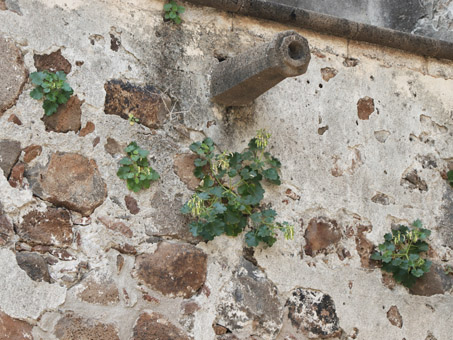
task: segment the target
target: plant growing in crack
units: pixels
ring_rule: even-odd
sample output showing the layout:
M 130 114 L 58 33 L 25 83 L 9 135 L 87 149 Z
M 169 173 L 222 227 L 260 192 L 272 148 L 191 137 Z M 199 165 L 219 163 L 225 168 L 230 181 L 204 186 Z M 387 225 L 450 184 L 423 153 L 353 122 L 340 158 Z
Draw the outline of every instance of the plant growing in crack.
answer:
M 47 71 L 40 72 L 34 72 L 29 75 L 32 82 L 36 87 L 30 92 L 30 96 L 37 100 L 43 100 L 43 108 L 47 117 L 55 113 L 61 104 L 65 104 L 73 93 L 73 90 L 66 81 L 66 74 L 62 71 L 58 71 L 55 73 Z
M 173 0 L 169 1 L 171 2 L 165 4 L 164 7 L 165 14 L 164 16 L 165 20 L 170 20 L 174 22 L 176 24 L 180 24 L 182 21 L 180 17 L 180 14 L 184 13 L 185 9 L 184 7 L 179 5 Z
M 281 166 L 280 161 L 265 150 L 268 144 L 270 134 L 263 130 L 259 130 L 255 138 L 251 139 L 246 150 L 241 153 L 224 152 L 216 155 L 214 144 L 210 137 L 190 145 L 190 150 L 199 156 L 194 162 L 195 167 L 194 175 L 202 180 L 193 197 L 181 208 L 182 213 L 191 215 L 195 220 L 189 224 L 191 233 L 195 236 L 201 236 L 206 240 L 210 240 L 219 235 L 237 236 L 249 226 L 249 231 L 245 234 L 245 239 L 248 246 L 255 247 L 261 242 L 271 246 L 277 241 L 278 231 L 283 232 L 285 239 L 293 239 L 294 227 L 287 222 L 280 223 L 275 221 L 277 214 L 273 209 L 268 209 L 260 206 L 265 191 L 261 183 L 263 179 L 272 184 L 281 185 L 278 170 Z
M 142 189 L 146 189 L 150 187 L 151 182 L 158 180 L 160 176 L 149 164 L 147 157 L 149 155 L 149 151 L 140 148 L 136 142 L 132 142 L 124 149 L 128 156 L 123 158 L 119 163 L 122 166 L 118 169 L 117 176 L 120 178 L 126 180 L 128 189 L 137 192 Z
M 453 189 L 453 170 L 451 170 L 447 172 L 447 181 Z
M 432 262 L 422 257 L 422 254 L 428 252 L 429 246 L 427 240 L 431 233 L 430 230 L 422 228 L 422 222 L 419 220 L 415 220 L 411 227 L 400 225 L 390 233 L 384 235 L 385 242 L 378 246 L 379 250 L 371 255 L 371 260 L 382 261 L 382 270 L 391 273 L 397 282 L 401 283 L 405 286 L 411 288 L 416 281 L 416 279 L 422 277 L 425 273 L 429 272 Z

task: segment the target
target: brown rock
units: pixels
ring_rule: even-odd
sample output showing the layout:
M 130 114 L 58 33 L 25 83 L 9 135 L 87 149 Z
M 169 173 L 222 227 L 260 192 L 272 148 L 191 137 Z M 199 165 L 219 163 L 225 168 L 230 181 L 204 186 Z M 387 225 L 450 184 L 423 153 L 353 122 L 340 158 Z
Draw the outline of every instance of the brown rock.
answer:
M 5 0 L 0 0 L 0 10 L 7 10 L 6 3 L 5 5 Z
M 304 237 L 306 242 L 305 248 L 305 253 L 310 256 L 314 256 L 321 252 L 326 252 L 329 247 L 337 244 L 341 239 L 341 233 L 338 226 L 336 221 L 327 219 L 328 218 L 320 217 L 318 218 L 313 218 L 308 224 Z
M 196 178 L 193 172 L 195 169 L 194 160 L 198 158 L 198 156 L 194 154 L 176 154 L 174 157 L 174 170 L 175 172 L 181 180 L 181 181 L 185 183 L 189 189 L 194 190 L 197 188 L 200 183 L 200 179 Z
M 327 82 L 338 74 L 338 71 L 334 68 L 328 67 L 326 67 L 321 69 L 321 73 L 323 80 Z
M 5 177 L 8 178 L 12 169 L 14 165 L 18 160 L 21 153 L 21 147 L 20 142 L 17 141 L 4 139 L 5 140 L 0 140 L 0 169 L 2 169 Z
M 390 322 L 392 325 L 397 327 L 402 328 L 403 322 L 401 314 L 400 314 L 398 309 L 397 306 L 392 306 L 388 311 L 387 313 L 387 317 Z
M 25 271 L 30 278 L 35 281 L 41 281 L 50 282 L 50 275 L 48 271 L 47 263 L 39 254 L 26 252 L 20 252 L 16 254 L 16 260 L 18 265 L 21 269 Z
M 123 254 L 130 255 L 136 255 L 137 253 L 137 251 L 135 247 L 127 243 L 125 243 L 120 245 L 116 244 L 114 245 L 110 248 L 114 249 Z
M 92 142 L 93 148 L 97 146 L 98 145 L 100 141 L 100 137 L 99 136 L 95 138 L 94 138 Z
M 129 195 L 128 195 L 124 197 L 124 198 L 127 209 L 129 210 L 131 214 L 138 214 L 140 211 L 138 204 L 135 198 Z
M 50 116 L 44 115 L 41 119 L 45 125 L 46 131 L 51 131 L 55 132 L 64 133 L 71 131 L 78 132 L 81 127 L 81 106 L 83 102 L 79 100 L 77 96 L 72 96 L 68 101 L 68 102 L 58 107 L 57 112 Z
M 104 110 L 106 114 L 110 114 L 117 115 L 124 119 L 129 119 L 129 113 L 139 119 L 139 123 L 153 129 L 161 127 L 165 120 L 168 112 L 171 106 L 171 101 L 169 97 L 154 87 L 148 85 L 143 87 L 119 80 L 111 80 L 104 85 L 106 93 Z
M 440 264 L 433 263 L 431 267 L 429 272 L 424 274 L 421 278 L 418 278 L 415 284 L 409 289 L 410 293 L 414 295 L 425 296 L 430 296 L 438 294 L 444 294 L 451 290 L 453 286 L 453 276 L 445 274 L 444 270 Z
M 193 246 L 188 244 L 176 244 L 163 242 L 158 245 L 158 247 L 154 254 L 144 254 L 137 257 L 135 267 L 135 274 L 138 279 L 143 282 L 151 288 L 160 292 L 165 295 L 176 296 L 180 296 L 188 298 L 194 295 L 203 285 L 206 279 L 207 263 L 207 257 L 205 253 Z
M 357 230 L 357 234 L 355 238 L 356 245 L 356 249 L 360 257 L 362 267 L 371 269 L 376 268 L 376 263 L 369 258 L 373 252 L 374 248 L 374 244 L 368 240 L 365 234 L 371 232 L 373 226 L 358 226 Z
M 81 129 L 79 133 L 79 137 L 84 137 L 89 134 L 95 131 L 95 124 L 90 121 L 86 123 L 85 127 Z
M 69 214 L 65 209 L 49 208 L 46 212 L 32 211 L 23 217 L 23 223 L 18 227 L 17 232 L 21 239 L 27 242 L 34 244 L 62 246 L 66 247 L 70 245 L 73 239 L 73 234 Z
M 10 239 L 10 238 L 14 233 L 13 225 L 12 224 L 7 216 L 1 213 L 1 210 L 0 212 L 0 246 L 2 246 L 8 243 Z
M 118 254 L 117 257 L 117 262 L 116 260 L 117 268 L 117 273 L 120 273 L 123 267 L 124 263 L 124 257 L 122 255 Z
M 32 326 L 25 322 L 17 319 L 12 318 L 6 314 L 0 311 L 0 339 L 11 340 L 33 340 L 34 338 L 32 334 Z
M 24 155 L 24 161 L 27 163 L 29 163 L 34 159 L 40 155 L 41 155 L 42 151 L 42 147 L 39 145 L 30 145 L 24 149 L 25 154 Z
M 94 160 L 90 160 L 81 155 L 73 153 L 62 153 L 58 152 L 52 154 L 49 163 L 45 169 L 36 168 L 26 174 L 35 195 L 56 205 L 61 206 L 80 213 L 85 216 L 89 216 L 95 209 L 103 203 L 107 195 L 106 185 L 101 176 Z
M 191 315 L 200 310 L 201 308 L 199 304 L 197 302 L 193 301 L 184 301 L 181 306 L 181 308 L 183 312 L 184 315 Z
M 129 238 L 133 236 L 133 234 L 132 230 L 123 223 L 107 216 L 100 216 L 102 217 L 98 217 L 98 220 L 105 226 L 109 229 L 120 233 Z
M 121 154 L 123 149 L 121 146 L 115 139 L 108 137 L 107 140 L 107 142 L 104 146 L 105 151 L 111 155 L 113 157 L 117 154 Z
M 378 204 L 384 205 L 395 204 L 394 199 L 387 195 L 383 193 L 377 192 L 371 199 L 371 201 Z
M 15 124 L 20 126 L 21 124 L 22 126 L 22 122 L 20 120 L 15 114 L 11 114 L 9 118 L 8 117 L 8 122 L 11 122 Z
M 228 330 L 227 328 L 217 324 L 212 326 L 214 327 L 213 328 L 216 335 L 221 335 L 226 334 Z
M 133 336 L 132 340 L 187 340 L 191 339 L 188 335 L 171 323 L 162 315 L 157 313 L 142 313 L 136 323 L 133 332 Z
M 84 319 L 70 314 L 68 314 L 59 320 L 55 327 L 55 336 L 60 340 L 119 340 L 118 331 L 114 325 L 101 323 L 93 319 Z
M 105 278 L 101 279 L 97 279 L 90 277 L 81 282 L 81 285 L 85 288 L 77 295 L 81 300 L 89 303 L 103 305 L 111 305 L 119 303 L 119 292 L 117 287 L 113 280 Z
M 11 186 L 15 188 L 20 187 L 22 187 L 24 175 L 25 167 L 24 163 L 18 163 L 12 168 L 10 176 L 9 181 L 8 181 Z
M 420 191 L 427 191 L 428 189 L 427 183 L 418 176 L 417 170 L 414 169 L 404 174 L 403 175 L 400 184 L 409 188 L 410 189 L 414 190 L 418 189 Z
M 368 120 L 371 114 L 374 112 L 375 108 L 374 103 L 374 99 L 369 97 L 365 97 L 360 99 L 357 103 L 358 117 L 362 120 Z
M 8 109 L 15 104 L 27 80 L 28 73 L 24 65 L 23 57 L 21 51 L 15 46 L 14 42 L 0 35 L 0 72 L 1 76 L 0 93 L 0 116 Z
M 38 71 L 42 71 L 46 70 L 51 72 L 62 71 L 69 75 L 72 67 L 68 60 L 61 55 L 61 50 L 45 55 L 40 55 L 34 54 L 34 64 Z

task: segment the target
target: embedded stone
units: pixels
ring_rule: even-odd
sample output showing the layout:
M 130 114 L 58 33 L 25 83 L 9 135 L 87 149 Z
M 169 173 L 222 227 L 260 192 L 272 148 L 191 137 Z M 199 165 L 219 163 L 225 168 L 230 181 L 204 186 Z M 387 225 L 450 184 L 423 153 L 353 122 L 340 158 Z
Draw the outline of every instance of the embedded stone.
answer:
M 383 193 L 377 192 L 371 199 L 372 202 L 375 203 L 379 204 L 384 205 L 394 204 L 395 203 L 394 199 L 387 195 Z
M 190 190 L 195 190 L 199 186 L 200 182 L 199 178 L 195 177 L 194 172 L 195 169 L 194 160 L 199 157 L 195 154 L 176 154 L 174 157 L 174 170 L 183 183 L 185 183 Z
M 216 309 L 217 314 L 216 323 L 230 330 L 233 334 L 241 337 L 252 333 L 263 338 L 275 338 L 281 328 L 282 322 L 282 312 L 277 290 L 275 286 L 266 276 L 264 272 L 247 260 L 242 259 L 235 272 L 233 279 L 226 284 L 220 293 L 220 302 Z
M 171 107 L 171 100 L 167 95 L 154 87 L 149 85 L 144 86 L 140 86 L 119 80 L 111 80 L 104 85 L 106 93 L 104 111 L 107 114 L 117 115 L 124 119 L 128 120 L 130 114 L 139 119 L 139 123 L 149 128 L 153 129 L 160 128 L 163 124 Z
M 317 290 L 298 288 L 292 292 L 290 297 L 285 304 L 285 315 L 290 321 L 292 326 L 296 332 L 300 332 L 309 338 L 320 338 L 325 339 L 340 336 L 342 331 L 339 325 L 339 319 L 337 315 L 334 302 L 330 296 Z
M 102 216 L 97 218 L 104 226 L 113 231 L 118 232 L 129 238 L 133 236 L 133 233 L 131 229 L 122 222 L 114 219 L 107 216 Z
M 9 181 L 8 181 L 11 186 L 15 188 L 20 187 L 22 187 L 23 181 L 24 176 L 25 166 L 24 164 L 19 162 L 12 168 L 10 176 Z
M 188 298 L 194 295 L 203 285 L 206 279 L 207 263 L 207 255 L 199 249 L 189 244 L 181 244 L 162 242 L 158 246 L 156 251 L 152 254 L 144 254 L 140 255 L 136 258 L 135 271 L 135 276 L 141 281 L 151 288 L 169 296 Z
M 14 114 L 11 114 L 8 119 L 8 122 L 11 122 L 15 124 L 20 126 L 21 124 L 22 126 L 22 123 L 20 119 Z
M 409 188 L 410 189 L 414 190 L 418 189 L 420 191 L 427 191 L 428 189 L 427 183 L 423 180 L 420 177 L 417 172 L 417 170 L 413 169 L 413 170 L 404 174 L 401 180 L 400 184 Z
M 310 256 L 314 256 L 322 252 L 326 252 L 328 248 L 336 245 L 341 239 L 342 235 L 337 223 L 335 220 L 331 220 L 323 217 L 313 218 L 308 224 L 304 237 L 306 242 L 305 248 L 305 253 Z
M 169 321 L 162 315 L 158 313 L 145 313 L 141 314 L 136 323 L 134 327 L 132 340 L 190 340 L 191 338 L 184 332 Z
M 425 296 L 432 296 L 438 294 L 444 294 L 450 291 L 453 287 L 453 276 L 445 273 L 441 265 L 433 263 L 431 267 L 429 272 L 424 274 L 421 278 L 418 278 L 413 286 L 409 289 L 410 293 L 414 295 Z
M 358 226 L 357 234 L 355 238 L 356 246 L 356 250 L 360 257 L 361 265 L 364 268 L 371 268 L 369 269 L 376 268 L 375 261 L 371 260 L 370 257 L 374 250 L 374 244 L 368 240 L 365 234 L 371 232 L 372 228 L 371 226 Z
M 17 340 L 33 340 L 34 338 L 32 334 L 32 326 L 26 322 L 16 319 L 12 318 L 6 314 L 0 311 L 0 339 Z
M 21 152 L 21 147 L 20 142 L 17 141 L 4 139 L 5 140 L 0 140 L 0 167 L 3 171 L 4 177 L 8 178 L 13 167 L 19 159 Z
M 41 281 L 50 282 L 50 275 L 48 269 L 47 264 L 43 257 L 36 253 L 22 252 L 18 252 L 20 253 L 16 253 L 16 260 L 19 267 L 24 270 L 31 279 L 35 281 Z
M 359 119 L 364 120 L 369 120 L 370 115 L 374 112 L 375 108 L 374 103 L 374 99 L 367 96 L 368 97 L 361 98 L 357 103 L 357 107 L 358 115 Z
M 107 140 L 107 142 L 104 146 L 105 151 L 111 155 L 113 157 L 117 154 L 121 154 L 123 149 L 121 146 L 115 139 L 108 137 Z
M 0 211 L 0 246 L 2 246 L 8 243 L 11 237 L 14 233 L 13 225 L 10 221 L 9 218 Z
M 107 195 L 107 190 L 106 185 L 99 172 L 96 162 L 78 154 L 72 153 L 62 153 L 58 152 L 52 154 L 48 165 L 43 169 L 37 168 L 27 174 L 33 193 L 37 196 L 54 204 L 80 213 L 85 216 L 89 216 L 95 209 L 103 203 Z
M 119 303 L 119 292 L 115 282 L 111 279 L 103 277 L 98 277 L 94 276 L 88 278 L 81 282 L 80 287 L 77 287 L 82 290 L 76 295 L 82 300 L 89 303 L 103 305 L 111 305 Z
M 387 317 L 389 321 L 392 325 L 397 327 L 402 328 L 403 324 L 403 322 L 401 314 L 400 314 L 398 309 L 397 306 L 393 306 L 388 310 L 387 315 Z
M 102 323 L 94 319 L 87 319 L 70 314 L 68 314 L 59 320 L 55 327 L 55 336 L 60 340 L 89 340 L 93 339 L 100 340 L 120 340 L 117 329 L 113 324 L 108 324 Z
M 31 211 L 23 217 L 23 221 L 17 229 L 17 233 L 23 241 L 35 244 L 61 246 L 66 247 L 72 244 L 73 237 L 72 226 L 71 226 L 69 213 L 65 209 L 49 208 L 46 212 L 35 211 Z
M 5 0 L 0 0 L 0 10 L 7 10 L 7 9 L 6 5 Z
M 42 71 L 46 70 L 52 72 L 62 71 L 67 74 L 69 74 L 71 70 L 72 66 L 68 60 L 62 56 L 60 48 L 59 50 L 48 54 L 39 55 L 35 54 L 34 57 L 34 64 L 38 71 Z
M 95 124 L 89 121 L 89 122 L 86 123 L 85 127 L 81 129 L 79 133 L 79 137 L 84 137 L 89 134 L 95 131 Z
M 29 163 L 37 157 L 42 154 L 42 147 L 39 145 L 30 145 L 24 149 L 24 161 L 27 163 Z
M 81 127 L 81 114 L 82 116 L 81 106 L 83 102 L 79 100 L 77 96 L 73 96 L 69 98 L 68 103 L 63 104 L 58 107 L 57 112 L 49 116 L 44 115 L 41 119 L 44 122 L 46 131 L 51 131 L 61 133 L 65 133 L 71 131 L 78 132 Z
M 328 67 L 326 67 L 321 69 L 321 73 L 323 80 L 327 82 L 331 79 L 335 77 L 338 73 L 338 71 L 334 68 Z
M 28 73 L 24 65 L 23 57 L 21 52 L 12 41 L 0 35 L 0 74 L 2 74 L 0 86 L 0 116 L 8 109 L 14 105 L 22 91 L 27 79 Z
M 133 197 L 129 195 L 128 195 L 124 197 L 125 203 L 127 208 L 131 214 L 137 214 L 140 212 L 140 208 L 138 207 L 138 203 L 136 199 Z

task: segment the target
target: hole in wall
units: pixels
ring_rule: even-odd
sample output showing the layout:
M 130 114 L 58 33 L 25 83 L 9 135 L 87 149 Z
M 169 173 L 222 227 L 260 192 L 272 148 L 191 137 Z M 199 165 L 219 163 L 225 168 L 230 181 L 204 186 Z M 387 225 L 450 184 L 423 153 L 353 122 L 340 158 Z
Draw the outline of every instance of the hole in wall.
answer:
M 288 54 L 290 57 L 291 58 L 295 60 L 298 60 L 302 58 L 304 54 L 303 51 L 303 47 L 301 43 L 297 41 L 292 41 L 288 46 Z
M 224 61 L 229 58 L 225 55 L 220 53 L 214 53 L 214 57 L 220 62 Z

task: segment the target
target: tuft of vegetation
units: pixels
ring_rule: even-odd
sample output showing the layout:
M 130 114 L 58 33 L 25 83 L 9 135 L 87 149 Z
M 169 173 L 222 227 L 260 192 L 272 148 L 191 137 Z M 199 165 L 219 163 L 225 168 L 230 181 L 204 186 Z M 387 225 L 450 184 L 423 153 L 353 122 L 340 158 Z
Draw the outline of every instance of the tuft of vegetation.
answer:
M 451 170 L 447 172 L 447 182 L 451 185 L 449 186 L 453 187 L 453 170 Z
M 164 17 L 166 20 L 170 20 L 174 22 L 176 24 L 180 24 L 181 22 L 180 14 L 184 13 L 185 9 L 183 6 L 178 5 L 175 1 L 171 0 L 170 2 L 165 4 L 164 7 L 165 14 Z
M 185 203 L 181 210 L 183 214 L 191 214 L 194 219 L 189 225 L 191 233 L 195 236 L 201 236 L 206 240 L 210 240 L 219 235 L 237 236 L 249 226 L 249 231 L 245 234 L 245 239 L 248 246 L 255 247 L 261 242 L 271 246 L 277 241 L 277 231 L 283 232 L 285 239 L 293 239 L 294 229 L 288 222 L 279 223 L 275 221 L 277 214 L 273 209 L 267 209 L 260 205 L 265 192 L 261 182 L 265 180 L 274 185 L 281 185 L 278 170 L 281 166 L 280 161 L 265 150 L 268 144 L 270 134 L 261 129 L 255 138 L 251 139 L 246 150 L 241 153 L 224 152 L 216 155 L 213 141 L 209 138 L 191 145 L 190 150 L 199 156 L 194 161 L 195 168 L 194 175 L 202 180 L 196 192 L 189 201 Z
M 422 257 L 422 253 L 428 252 L 429 246 L 427 240 L 431 233 L 430 230 L 422 228 L 422 221 L 416 220 L 411 227 L 400 225 L 390 233 L 384 235 L 385 242 L 378 246 L 379 251 L 372 254 L 371 259 L 382 262 L 382 270 L 393 274 L 394 279 L 405 286 L 411 288 L 416 281 L 416 279 L 422 277 L 425 273 L 429 272 L 432 262 Z
M 130 125 L 132 126 L 136 123 L 140 123 L 140 119 L 136 117 L 131 113 L 128 116 L 128 120 Z
M 46 116 L 50 116 L 56 112 L 59 106 L 67 102 L 73 93 L 73 90 L 66 81 L 66 74 L 62 71 L 58 71 L 55 73 L 47 71 L 40 72 L 34 72 L 29 75 L 32 82 L 36 87 L 31 91 L 30 96 L 37 100 L 43 100 L 43 107 Z
M 136 142 L 131 142 L 124 150 L 128 156 L 123 158 L 119 163 L 121 166 L 117 172 L 117 176 L 122 179 L 126 180 L 128 189 L 137 192 L 142 189 L 146 189 L 150 187 L 151 181 L 157 181 L 161 176 L 150 166 L 147 157 L 149 155 L 149 151 L 140 148 Z

